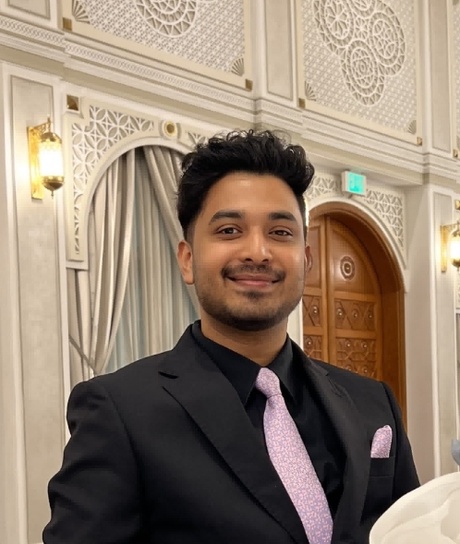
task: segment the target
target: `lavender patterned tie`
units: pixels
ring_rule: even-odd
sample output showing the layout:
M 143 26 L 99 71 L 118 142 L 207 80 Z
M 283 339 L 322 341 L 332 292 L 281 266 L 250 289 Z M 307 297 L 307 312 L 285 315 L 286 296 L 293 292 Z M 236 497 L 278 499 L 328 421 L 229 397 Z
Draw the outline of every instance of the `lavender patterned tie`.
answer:
M 332 519 L 325 494 L 296 426 L 288 411 L 281 391 L 278 377 L 270 370 L 266 368 L 261 368 L 255 383 L 256 388 L 267 397 L 267 401 L 264 414 L 264 429 L 266 444 L 270 458 L 300 517 L 310 544 L 330 544 L 332 535 Z

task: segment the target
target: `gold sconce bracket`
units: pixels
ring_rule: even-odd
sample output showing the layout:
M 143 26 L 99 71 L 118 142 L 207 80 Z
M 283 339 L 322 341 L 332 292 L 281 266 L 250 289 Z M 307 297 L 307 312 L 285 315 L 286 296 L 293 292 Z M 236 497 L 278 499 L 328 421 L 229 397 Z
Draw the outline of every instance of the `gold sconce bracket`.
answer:
M 46 132 L 49 127 L 49 119 L 48 121 L 39 125 L 27 128 L 28 136 L 29 164 L 30 173 L 31 191 L 32 198 L 38 200 L 43 200 L 44 194 L 44 187 L 41 182 L 38 154 L 39 152 L 39 145 L 42 134 Z

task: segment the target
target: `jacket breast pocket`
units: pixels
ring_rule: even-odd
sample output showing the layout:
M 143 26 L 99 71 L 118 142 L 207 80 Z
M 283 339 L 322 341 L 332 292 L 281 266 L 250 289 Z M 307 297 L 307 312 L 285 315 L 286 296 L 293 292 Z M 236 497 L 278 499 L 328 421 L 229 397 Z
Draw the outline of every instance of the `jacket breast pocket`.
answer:
M 393 477 L 394 473 L 395 461 L 395 456 L 392 456 L 388 458 L 371 458 L 370 463 L 370 467 L 369 478 L 380 477 Z
M 364 517 L 376 517 L 389 507 L 392 503 L 394 480 L 395 456 L 388 458 L 377 458 L 371 459 L 368 485 L 364 507 Z

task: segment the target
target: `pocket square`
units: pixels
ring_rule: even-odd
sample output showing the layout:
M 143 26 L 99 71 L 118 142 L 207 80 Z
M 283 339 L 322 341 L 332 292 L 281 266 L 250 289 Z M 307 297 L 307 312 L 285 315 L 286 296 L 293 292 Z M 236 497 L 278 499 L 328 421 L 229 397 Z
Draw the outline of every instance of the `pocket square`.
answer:
M 391 446 L 392 442 L 392 429 L 388 424 L 376 430 L 372 441 L 371 452 L 371 458 L 388 458 L 390 455 Z

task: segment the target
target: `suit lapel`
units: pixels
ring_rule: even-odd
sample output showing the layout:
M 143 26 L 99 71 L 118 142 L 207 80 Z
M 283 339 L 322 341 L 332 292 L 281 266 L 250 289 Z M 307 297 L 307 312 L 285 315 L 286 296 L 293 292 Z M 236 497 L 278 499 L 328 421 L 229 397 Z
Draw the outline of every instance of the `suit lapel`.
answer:
M 304 361 L 307 378 L 316 390 L 343 446 L 346 459 L 343 480 L 343 491 L 334 520 L 333 542 L 338 541 L 352 541 L 360 520 L 367 488 L 370 466 L 369 446 L 360 415 L 355 405 L 344 388 L 331 380 L 326 369 L 311 362 L 298 347 L 297 352 Z
M 246 488 L 274 519 L 278 521 L 298 544 L 307 544 L 306 536 L 300 520 L 272 464 L 264 447 L 260 442 L 235 390 L 205 352 L 198 347 L 190 332 L 187 330 L 160 370 L 164 387 L 188 413 L 220 454 L 236 476 Z

